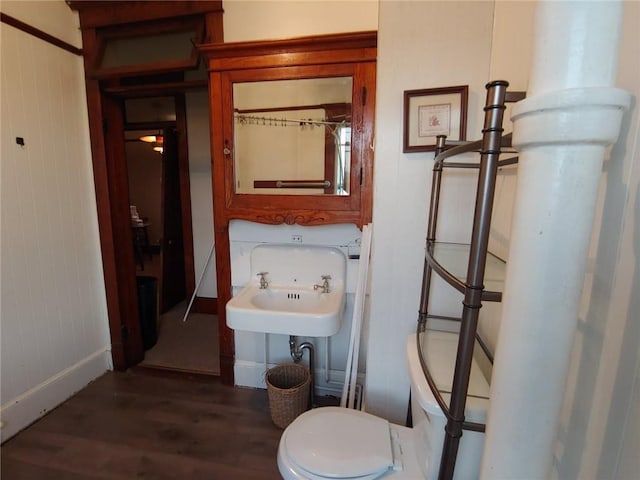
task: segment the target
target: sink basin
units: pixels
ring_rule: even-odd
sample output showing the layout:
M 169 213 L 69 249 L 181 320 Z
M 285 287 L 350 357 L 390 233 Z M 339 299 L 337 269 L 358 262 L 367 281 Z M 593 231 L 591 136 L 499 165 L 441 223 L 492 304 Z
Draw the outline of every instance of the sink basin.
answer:
M 271 333 L 305 336 L 330 336 L 336 334 L 340 329 L 345 296 L 343 288 L 333 288 L 330 293 L 321 293 L 310 288 L 296 288 L 285 286 L 271 286 L 266 289 L 260 289 L 258 283 L 245 286 L 239 294 L 231 299 L 227 305 L 227 324 L 234 329 Z
M 346 258 L 340 250 L 328 247 L 302 247 L 269 245 L 255 247 L 251 254 L 251 264 L 252 278 L 226 305 L 226 319 L 228 327 L 239 330 L 301 336 L 330 336 L 336 334 L 341 326 L 345 300 Z M 329 292 L 323 293 L 321 286 L 314 289 L 314 285 L 322 285 L 322 275 L 330 275 Z M 259 272 L 269 272 L 264 275 L 268 285 L 260 289 Z

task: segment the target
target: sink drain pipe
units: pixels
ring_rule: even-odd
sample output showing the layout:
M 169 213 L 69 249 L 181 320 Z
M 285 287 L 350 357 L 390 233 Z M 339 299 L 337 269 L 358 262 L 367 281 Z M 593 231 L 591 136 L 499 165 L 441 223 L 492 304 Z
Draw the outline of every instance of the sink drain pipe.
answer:
M 289 339 L 290 354 L 294 362 L 297 363 L 302 359 L 304 352 L 302 351 L 306 348 L 309 352 L 309 360 L 310 382 L 309 404 L 310 408 L 314 408 L 314 393 L 315 363 L 314 359 L 315 355 L 314 346 L 311 342 L 304 342 L 299 345 L 296 344 L 297 338 L 296 336 L 291 335 Z

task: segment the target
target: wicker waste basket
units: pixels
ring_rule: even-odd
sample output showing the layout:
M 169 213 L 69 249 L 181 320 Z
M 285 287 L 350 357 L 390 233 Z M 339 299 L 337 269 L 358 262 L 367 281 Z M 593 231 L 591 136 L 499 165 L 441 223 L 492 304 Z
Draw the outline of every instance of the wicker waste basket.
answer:
M 311 377 L 308 369 L 302 365 L 296 364 L 282 364 L 269 369 L 266 374 L 266 379 L 271 416 L 274 424 L 281 428 L 285 428 L 299 415 L 308 409 L 309 399 L 309 392 Z

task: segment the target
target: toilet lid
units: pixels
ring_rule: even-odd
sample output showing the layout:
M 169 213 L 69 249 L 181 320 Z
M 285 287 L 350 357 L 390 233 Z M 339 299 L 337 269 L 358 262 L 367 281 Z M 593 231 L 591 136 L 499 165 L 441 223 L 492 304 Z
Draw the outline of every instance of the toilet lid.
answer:
M 333 478 L 359 477 L 384 472 L 393 465 L 393 459 L 389 427 L 389 423 L 385 420 L 363 412 L 344 408 L 332 407 L 324 407 L 309 411 L 298 417 L 287 429 L 286 446 L 290 459 L 302 468 L 317 475 Z

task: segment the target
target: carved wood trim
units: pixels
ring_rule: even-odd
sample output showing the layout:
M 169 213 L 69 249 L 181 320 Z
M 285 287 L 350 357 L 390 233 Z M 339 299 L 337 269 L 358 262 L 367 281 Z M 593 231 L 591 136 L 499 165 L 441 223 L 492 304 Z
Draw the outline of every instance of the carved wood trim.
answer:
M 261 223 L 278 224 L 283 224 L 292 225 L 296 224 L 303 225 L 318 225 L 330 222 L 333 216 L 322 212 L 315 211 L 311 212 L 306 211 L 302 212 L 280 212 L 271 214 L 267 213 L 256 213 L 252 216 L 254 220 Z
M 361 221 L 360 214 L 348 211 L 316 210 L 277 210 L 235 209 L 226 215 L 228 220 L 245 220 L 259 223 L 275 225 L 279 224 L 311 226 L 327 224 L 352 223 L 360 226 Z

